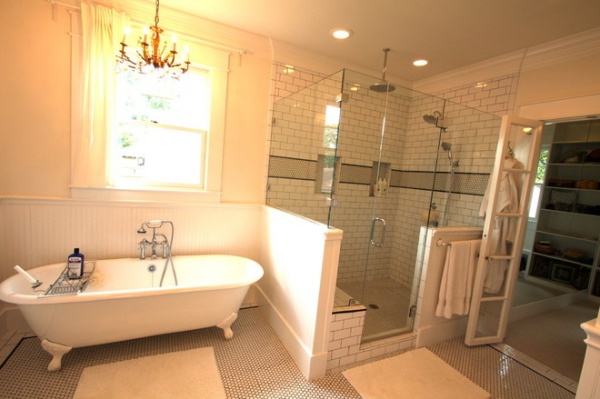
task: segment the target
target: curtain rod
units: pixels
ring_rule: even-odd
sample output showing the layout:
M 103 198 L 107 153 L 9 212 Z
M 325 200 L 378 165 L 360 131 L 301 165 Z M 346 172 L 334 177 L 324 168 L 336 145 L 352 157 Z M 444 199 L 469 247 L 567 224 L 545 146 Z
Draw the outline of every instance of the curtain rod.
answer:
M 249 54 L 250 52 L 248 49 L 238 48 L 220 43 L 204 39 L 199 38 L 182 33 L 177 33 L 182 35 L 191 41 L 195 42 L 199 44 L 206 44 L 206 45 L 231 51 L 243 55 Z M 61 1 L 57 0 L 46 0 L 46 2 L 50 3 L 52 6 L 57 5 L 79 11 L 81 11 L 81 7 Z M 111 6 L 106 4 L 100 3 L 95 3 L 101 5 L 110 7 Z M 143 23 L 134 22 L 142 26 L 143 26 Z

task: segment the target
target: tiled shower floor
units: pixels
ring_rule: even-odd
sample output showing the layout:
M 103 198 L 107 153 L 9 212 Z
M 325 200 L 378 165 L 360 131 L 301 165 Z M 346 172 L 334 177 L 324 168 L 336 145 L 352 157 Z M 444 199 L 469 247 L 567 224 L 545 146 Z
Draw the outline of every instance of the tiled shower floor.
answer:
M 73 349 L 63 360 L 63 370 L 51 374 L 45 370 L 51 357 L 41 349 L 38 339 L 34 337 L 22 339 L 22 333 L 6 338 L 3 342 L 8 354 L 0 369 L 0 398 L 5 399 L 59 399 L 72 397 L 80 375 L 85 367 L 150 355 L 187 350 L 199 347 L 213 346 L 228 398 L 266 398 L 273 399 L 328 398 L 361 399 L 341 373 L 331 373 L 316 381 L 306 381 L 270 327 L 258 308 L 240 310 L 239 318 L 233 326 L 236 335 L 229 341 L 224 340 L 221 329 L 210 328 L 91 347 Z M 572 399 L 574 395 L 558 385 L 502 353 L 488 346 L 469 348 L 462 344 L 462 339 L 455 339 L 429 347 L 431 351 L 490 393 L 494 399 Z
M 369 280 L 365 282 L 348 282 L 339 284 L 339 288 L 367 308 L 363 330 L 363 341 L 388 335 L 392 332 L 396 334 L 406 331 L 412 330 L 412 325 L 408 316 L 410 304 L 410 289 L 409 289 L 390 279 L 381 279 L 377 280 Z

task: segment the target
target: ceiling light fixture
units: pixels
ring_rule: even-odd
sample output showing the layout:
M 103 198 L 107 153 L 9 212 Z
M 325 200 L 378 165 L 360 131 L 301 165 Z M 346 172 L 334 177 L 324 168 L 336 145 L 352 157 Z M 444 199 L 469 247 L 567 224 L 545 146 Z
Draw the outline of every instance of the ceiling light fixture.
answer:
M 183 58 L 186 60 L 182 62 L 177 59 L 176 40 L 175 36 L 172 37 L 172 45 L 171 50 L 167 50 L 167 43 L 166 39 L 161 45 L 161 34 L 165 31 L 158 26 L 159 20 L 159 0 L 156 1 L 155 25 L 144 29 L 144 35 L 138 39 L 137 49 L 133 49 L 129 50 L 130 53 L 135 52 L 131 57 L 127 54 L 128 48 L 126 42 L 127 30 L 120 45 L 122 46 L 117 55 L 118 67 L 122 67 L 142 74 L 155 74 L 159 77 L 169 76 L 173 78 L 177 79 L 188 70 L 190 65 L 188 48 L 184 49 Z M 148 41 L 150 33 L 150 44 Z
M 428 61 L 424 59 L 420 59 L 413 61 L 413 65 L 419 67 L 424 66 L 428 64 Z
M 350 30 L 345 28 L 335 28 L 330 31 L 331 35 L 335 38 L 341 40 L 343 40 L 349 38 L 354 33 Z

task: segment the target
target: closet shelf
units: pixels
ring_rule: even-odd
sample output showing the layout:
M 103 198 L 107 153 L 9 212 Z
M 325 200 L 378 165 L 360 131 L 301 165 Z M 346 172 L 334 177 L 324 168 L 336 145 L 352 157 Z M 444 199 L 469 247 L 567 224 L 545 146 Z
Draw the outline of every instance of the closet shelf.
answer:
M 586 236 L 578 234 L 573 233 L 569 233 L 556 230 L 548 229 L 537 229 L 538 233 L 556 236 L 558 237 L 571 238 L 584 241 L 595 243 L 599 240 L 597 237 Z
M 526 268 L 527 277 L 555 285 L 559 284 L 579 290 L 586 289 L 591 298 L 600 299 L 600 163 L 598 157 L 600 146 L 600 119 L 559 123 L 544 132 L 552 135 L 550 147 L 538 164 L 538 170 L 544 170 L 544 182 L 540 196 L 535 236 Z
M 559 256 L 545 254 L 534 251 L 532 251 L 532 253 L 538 256 L 569 263 L 575 264 L 581 266 L 588 267 L 592 267 L 593 265 L 594 264 L 580 262 L 575 260 Z

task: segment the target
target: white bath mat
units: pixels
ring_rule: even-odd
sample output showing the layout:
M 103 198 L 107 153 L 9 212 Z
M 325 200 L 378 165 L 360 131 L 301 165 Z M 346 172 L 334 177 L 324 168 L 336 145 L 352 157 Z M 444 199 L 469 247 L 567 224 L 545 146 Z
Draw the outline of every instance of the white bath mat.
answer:
M 215 399 L 226 398 L 223 386 L 212 347 L 209 347 L 134 359 L 130 360 L 85 368 L 81 376 L 73 399 L 89 399 L 94 398 L 103 399 L 158 398 L 163 399 L 200 398 Z
M 364 399 L 485 399 L 490 398 L 491 395 L 425 348 L 420 348 L 386 359 L 347 370 L 342 373 Z

